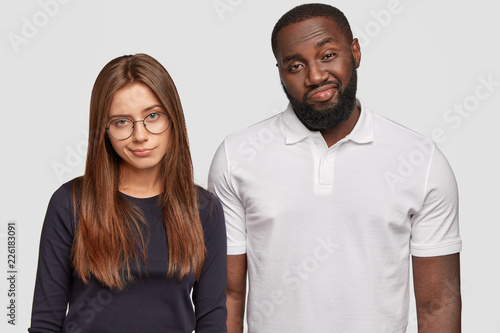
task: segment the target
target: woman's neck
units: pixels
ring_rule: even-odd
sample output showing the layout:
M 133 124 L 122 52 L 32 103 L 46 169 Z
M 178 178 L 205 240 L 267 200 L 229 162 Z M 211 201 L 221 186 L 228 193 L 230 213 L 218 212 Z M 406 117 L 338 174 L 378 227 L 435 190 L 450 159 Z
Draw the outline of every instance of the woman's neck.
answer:
M 121 165 L 120 170 L 120 176 L 119 191 L 132 197 L 143 198 L 153 197 L 163 192 L 163 185 L 160 178 L 159 165 L 152 169 L 133 169 L 124 165 Z

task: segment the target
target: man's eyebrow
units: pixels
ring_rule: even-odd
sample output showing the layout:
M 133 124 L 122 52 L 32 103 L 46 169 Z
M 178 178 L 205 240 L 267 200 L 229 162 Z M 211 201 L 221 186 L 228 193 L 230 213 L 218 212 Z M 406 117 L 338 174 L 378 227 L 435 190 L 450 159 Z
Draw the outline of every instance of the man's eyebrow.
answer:
M 319 48 L 324 45 L 330 43 L 337 43 L 337 41 L 333 38 L 329 37 L 327 38 L 326 38 L 317 43 L 315 46 L 316 49 Z M 297 53 L 287 57 L 283 58 L 283 63 L 286 63 L 298 58 L 299 58 L 303 55 Z
M 336 40 L 330 37 L 329 38 L 325 38 L 325 39 L 317 43 L 315 47 L 318 48 L 319 48 L 324 45 L 330 43 L 336 42 Z
M 301 54 L 293 54 L 295 55 L 288 56 L 283 59 L 283 62 L 286 63 L 291 61 L 295 59 L 297 59 L 301 57 Z

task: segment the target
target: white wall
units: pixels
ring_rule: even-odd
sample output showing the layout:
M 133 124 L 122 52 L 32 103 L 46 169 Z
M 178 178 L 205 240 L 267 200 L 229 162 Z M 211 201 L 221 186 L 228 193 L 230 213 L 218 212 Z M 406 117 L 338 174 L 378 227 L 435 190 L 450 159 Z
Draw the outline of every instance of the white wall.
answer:
M 269 41 L 272 28 L 279 17 L 301 1 L 227 0 L 153 1 L 1 0 L 0 5 L 1 88 L 0 163 L 0 224 L 0 328 L 1 332 L 24 332 L 29 325 L 39 234 L 48 201 L 52 194 L 61 184 L 83 173 L 90 92 L 98 72 L 111 59 L 124 54 L 147 53 L 158 59 L 171 74 L 181 95 L 187 120 L 197 181 L 205 186 L 211 158 L 223 138 L 229 133 L 271 116 L 285 108 L 287 102 L 280 85 Z M 358 1 L 339 0 L 331 3 L 344 11 L 362 45 L 362 60 L 359 72 L 359 95 L 371 109 L 429 137 L 439 129 L 446 136 L 439 144 L 455 171 L 461 195 L 461 230 L 463 238 L 462 269 L 465 332 L 499 332 L 500 272 L 493 245 L 500 229 L 497 212 L 500 162 L 496 128 L 499 122 L 500 82 L 500 58 L 498 8 L 489 0 L 463 1 L 362 0 Z M 10 220 L 17 221 L 17 323 L 15 327 L 7 324 L 7 250 L 6 225 Z M 409 332 L 416 332 L 414 315 L 410 315 Z

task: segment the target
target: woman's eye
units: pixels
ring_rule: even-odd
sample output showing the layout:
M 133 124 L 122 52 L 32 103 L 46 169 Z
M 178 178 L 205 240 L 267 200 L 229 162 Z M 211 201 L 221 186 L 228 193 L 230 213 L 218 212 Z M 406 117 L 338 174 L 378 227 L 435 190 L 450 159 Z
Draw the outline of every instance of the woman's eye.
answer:
M 147 116 L 147 120 L 155 120 L 160 117 L 160 114 L 155 112 L 156 113 L 152 113 Z
M 127 125 L 128 121 L 125 119 L 120 119 L 116 120 L 113 124 L 116 126 L 123 126 Z

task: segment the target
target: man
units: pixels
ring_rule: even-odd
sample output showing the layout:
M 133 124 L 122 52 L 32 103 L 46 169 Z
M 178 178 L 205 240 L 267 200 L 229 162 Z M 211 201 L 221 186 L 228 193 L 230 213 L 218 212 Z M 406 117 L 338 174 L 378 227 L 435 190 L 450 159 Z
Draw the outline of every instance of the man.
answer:
M 272 34 L 272 44 L 282 84 L 290 104 L 284 112 L 226 138 L 216 153 L 210 170 L 209 188 L 216 193 L 224 205 L 228 237 L 228 332 L 242 332 L 245 303 L 247 267 L 249 284 L 247 319 L 249 332 L 263 333 L 270 332 L 405 332 L 408 324 L 410 257 L 412 262 L 419 332 L 460 332 L 461 310 L 459 255 L 461 244 L 458 227 L 457 190 L 453 174 L 445 158 L 431 141 L 372 112 L 356 98 L 357 74 L 361 53 L 358 41 L 354 39 L 347 19 L 337 8 L 321 4 L 307 4 L 292 9 L 277 22 Z M 259 138 L 260 150 L 249 149 L 247 141 Z

